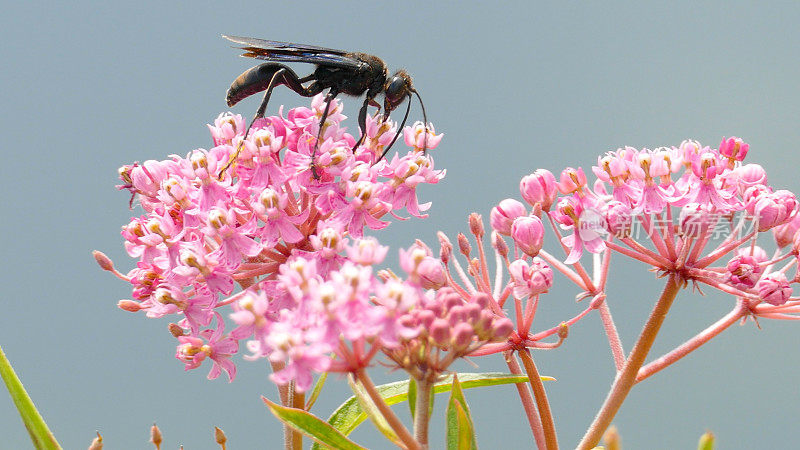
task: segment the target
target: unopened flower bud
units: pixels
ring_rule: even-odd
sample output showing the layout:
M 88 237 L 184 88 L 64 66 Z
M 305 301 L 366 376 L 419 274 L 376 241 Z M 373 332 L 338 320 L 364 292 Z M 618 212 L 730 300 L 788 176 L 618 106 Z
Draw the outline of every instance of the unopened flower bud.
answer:
M 536 257 L 543 246 L 544 232 L 544 227 L 541 219 L 535 216 L 523 216 L 514 220 L 511 229 L 511 235 L 517 247 L 529 256 Z
M 450 323 L 446 319 L 438 318 L 432 322 L 429 328 L 429 334 L 434 343 L 438 346 L 443 347 L 448 346 L 450 339 Z
M 482 215 L 475 213 L 471 213 L 468 218 L 468 222 L 471 233 L 480 239 L 484 236 L 484 225 L 482 221 Z
M 766 186 L 767 182 L 767 177 L 766 172 L 763 167 L 757 164 L 749 164 L 736 168 L 734 171 L 736 181 L 738 184 L 738 189 L 741 194 L 748 188 L 757 185 L 762 185 Z
M 423 289 L 438 289 L 446 284 L 446 278 L 444 268 L 439 260 L 432 257 L 427 257 L 417 266 L 417 273 L 419 277 L 420 285 Z
M 760 298 L 770 304 L 777 306 L 784 304 L 792 296 L 792 289 L 785 275 L 781 272 L 773 272 L 761 279 L 756 285 L 756 289 Z
M 177 338 L 178 337 L 186 335 L 184 329 L 177 324 L 175 323 L 170 323 L 168 326 L 168 330 L 172 335 L 172 336 Z
M 163 440 L 160 430 L 155 423 L 154 423 L 152 427 L 151 428 L 151 441 L 156 447 L 160 446 Z
M 569 332 L 569 325 L 565 322 L 561 322 L 560 326 L 559 324 L 558 332 L 557 332 L 560 339 L 564 339 L 568 338 Z
M 776 226 L 781 225 L 789 221 L 797 209 L 798 204 L 794 194 L 785 190 L 778 190 L 772 194 L 759 197 L 754 209 L 754 215 L 757 216 L 759 232 L 766 231 Z
M 224 432 L 219 428 L 215 426 L 215 430 L 214 434 L 216 443 L 222 446 L 227 442 L 227 439 Z
M 608 231 L 618 238 L 626 238 L 630 236 L 633 228 L 633 214 L 631 209 L 627 204 L 614 200 L 607 203 L 604 208 L 605 210 L 605 220 Z
M 545 169 L 538 169 L 532 174 L 523 177 L 520 183 L 520 191 L 523 198 L 527 202 L 532 206 L 540 205 L 542 211 L 549 211 L 557 196 L 558 192 L 554 175 L 549 171 Z
M 494 321 L 493 326 L 493 335 L 491 339 L 494 342 L 498 342 L 506 340 L 513 331 L 514 327 L 513 323 L 510 319 L 503 317 L 505 318 L 500 318 Z
M 480 292 L 473 294 L 470 298 L 470 302 L 476 304 L 482 309 L 488 308 L 490 297 L 487 293 Z
M 800 228 L 800 214 L 796 214 L 793 218 L 786 223 L 775 227 L 771 229 L 777 245 L 781 248 L 791 245 L 794 240 L 795 236 Z
M 452 254 L 453 248 L 452 244 L 449 239 L 445 234 L 441 232 L 437 232 L 437 236 L 439 240 L 440 244 L 440 260 L 445 264 L 447 264 Z
M 122 310 L 130 312 L 139 312 L 142 308 L 139 302 L 131 300 L 124 299 L 119 301 L 117 305 Z
M 106 255 L 102 252 L 95 250 L 92 254 L 99 266 L 104 270 L 109 271 L 113 271 L 114 268 L 112 260 Z
M 475 335 L 473 327 L 469 324 L 462 322 L 454 326 L 451 332 L 452 338 L 452 345 L 454 349 L 462 350 L 468 347 L 473 341 Z
M 737 256 L 741 255 L 752 256 L 760 264 L 764 263 L 770 259 L 769 255 L 766 252 L 762 247 L 756 245 L 751 247 L 749 244 L 746 247 L 740 248 L 735 252 Z
M 467 238 L 463 233 L 459 233 L 457 238 L 460 252 L 468 258 L 471 252 L 471 247 Z
M 493 231 L 492 235 L 492 246 L 501 257 L 505 258 L 508 256 L 509 250 L 508 246 L 504 240 L 499 233 Z
M 505 236 L 509 236 L 511 232 L 511 226 L 515 219 L 522 216 L 526 216 L 527 212 L 525 206 L 520 202 L 514 199 L 505 199 L 492 209 L 490 215 L 490 222 L 492 229 Z
M 88 450 L 102 450 L 103 448 L 103 439 L 99 432 L 96 432 L 96 436 L 88 448 Z

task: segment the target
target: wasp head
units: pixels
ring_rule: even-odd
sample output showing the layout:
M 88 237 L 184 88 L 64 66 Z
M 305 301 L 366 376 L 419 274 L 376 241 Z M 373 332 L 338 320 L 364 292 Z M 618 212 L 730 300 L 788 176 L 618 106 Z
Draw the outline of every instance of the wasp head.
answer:
M 405 70 L 399 70 L 387 80 L 384 86 L 384 92 L 385 96 L 384 107 L 386 113 L 389 113 L 398 107 L 406 98 L 411 96 L 411 94 L 414 90 L 411 77 Z

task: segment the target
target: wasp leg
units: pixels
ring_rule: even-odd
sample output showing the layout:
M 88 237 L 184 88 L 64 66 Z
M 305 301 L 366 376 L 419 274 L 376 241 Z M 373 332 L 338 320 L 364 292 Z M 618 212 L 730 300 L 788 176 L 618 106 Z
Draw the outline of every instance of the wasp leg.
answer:
M 324 125 L 330 111 L 330 106 L 332 102 L 339 93 L 339 91 L 333 86 L 326 95 L 325 102 L 325 107 L 320 122 L 317 136 L 312 154 L 312 161 L 311 165 L 312 173 L 315 179 L 319 179 L 314 162 L 314 159 L 316 155 L 316 151 L 319 145 L 322 135 Z M 316 83 L 308 88 L 311 89 L 316 87 Z
M 218 178 L 222 180 L 226 171 L 234 164 L 255 121 L 263 117 L 273 89 L 277 86 L 284 85 L 302 96 L 309 97 L 315 95 L 321 90 L 314 84 L 308 88 L 302 87 L 303 82 L 310 81 L 314 77 L 308 76 L 300 79 L 295 72 L 285 65 L 274 63 L 265 63 L 250 69 L 241 74 L 232 84 L 227 93 L 227 104 L 232 107 L 242 99 L 255 93 L 265 90 L 264 97 L 253 118 L 250 122 L 242 140 L 219 173 Z
M 376 106 L 379 112 L 381 108 L 380 104 L 378 103 L 372 98 L 367 97 L 364 102 L 359 112 L 358 120 L 358 124 L 360 129 L 361 135 L 359 139 L 352 148 L 352 153 L 364 142 L 366 135 L 366 120 L 367 110 L 368 106 Z

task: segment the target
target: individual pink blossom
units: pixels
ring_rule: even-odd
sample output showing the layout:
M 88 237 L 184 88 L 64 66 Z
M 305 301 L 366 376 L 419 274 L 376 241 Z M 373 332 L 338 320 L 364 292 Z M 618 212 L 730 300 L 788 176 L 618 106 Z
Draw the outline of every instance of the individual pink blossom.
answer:
M 549 211 L 557 196 L 558 191 L 554 175 L 549 171 L 545 169 L 537 169 L 535 172 L 522 178 L 520 182 L 520 191 L 522 196 L 528 204 L 535 207 L 537 205 L 545 212 Z
M 753 214 L 757 216 L 758 231 L 766 231 L 776 226 L 782 225 L 789 221 L 796 213 L 798 205 L 797 201 L 793 193 L 785 190 L 778 190 L 771 194 L 767 194 L 760 196 L 755 205 Z
M 553 274 L 552 270 L 544 261 L 537 257 L 529 264 L 527 261 L 519 259 L 512 262 L 509 266 L 509 272 L 514 283 L 513 288 L 514 296 L 521 299 L 530 296 L 539 295 L 548 291 L 553 283 Z
M 726 282 L 739 289 L 744 290 L 750 289 L 754 287 L 758 281 L 763 270 L 759 264 L 758 260 L 752 256 L 741 255 L 735 257 L 729 261 L 726 267 Z
M 537 256 L 543 245 L 544 239 L 544 226 L 540 218 L 536 216 L 522 216 L 516 218 L 513 222 L 510 234 L 517 248 L 521 250 L 529 256 L 533 257 Z
M 786 223 L 772 228 L 772 233 L 779 248 L 782 248 L 792 244 L 798 231 L 800 228 L 800 214 L 796 214 Z
M 403 131 L 404 140 L 407 146 L 420 150 L 424 148 L 429 150 L 434 149 L 438 146 L 443 137 L 443 134 L 436 135 L 435 130 L 432 125 L 426 125 L 419 121 L 414 123 L 411 127 L 406 127 Z
M 777 306 L 782 305 L 788 301 L 792 294 L 792 289 L 785 275 L 781 272 L 774 272 L 765 276 L 759 281 L 755 287 L 760 298 L 770 304 Z
M 732 167 L 734 161 L 742 161 L 747 155 L 749 148 L 749 144 L 744 143 L 742 139 L 735 137 L 725 138 L 723 137 L 719 147 L 719 151 L 721 155 L 729 159 Z
M 525 206 L 520 202 L 514 199 L 505 199 L 492 209 L 490 215 L 490 223 L 493 229 L 502 235 L 509 236 L 511 233 L 511 225 L 517 218 L 527 214 Z

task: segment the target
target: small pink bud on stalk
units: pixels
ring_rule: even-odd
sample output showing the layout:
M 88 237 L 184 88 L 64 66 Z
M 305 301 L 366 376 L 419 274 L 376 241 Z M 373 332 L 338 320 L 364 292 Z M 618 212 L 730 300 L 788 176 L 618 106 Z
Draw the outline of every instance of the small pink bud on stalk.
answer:
M 109 258 L 102 252 L 96 250 L 91 253 L 95 259 L 100 267 L 104 270 L 109 271 L 113 271 L 114 269 L 113 261 Z
M 485 233 L 481 214 L 473 213 L 469 215 L 468 221 L 470 229 L 470 232 L 474 235 L 479 239 L 483 237 Z
M 150 430 L 151 437 L 150 441 L 156 446 L 156 450 L 160 450 L 161 443 L 163 442 L 163 437 L 158 426 L 154 423 Z
M 540 218 L 535 216 L 523 216 L 515 219 L 511 227 L 511 235 L 517 247 L 529 256 L 536 257 L 542 248 L 544 240 L 544 227 Z
M 768 303 L 775 306 L 784 305 L 792 295 L 792 289 L 785 275 L 781 272 L 773 272 L 760 280 L 755 287 L 758 292 L 759 297 Z
M 800 227 L 800 214 L 795 214 L 793 218 L 787 223 L 775 227 L 771 229 L 777 245 L 781 248 L 791 245 Z
M 227 441 L 227 439 L 225 433 L 219 428 L 215 426 L 214 434 L 215 440 L 216 443 L 220 445 L 222 450 L 225 450 L 226 446 L 225 445 Z
M 103 439 L 99 432 L 96 432 L 96 436 L 88 448 L 88 450 L 102 450 L 103 448 Z
M 558 191 L 554 175 L 549 171 L 545 169 L 538 169 L 533 173 L 522 178 L 520 185 L 520 191 L 523 198 L 529 204 L 534 207 L 539 205 L 542 210 L 548 212 L 557 197 Z
M 139 302 L 134 301 L 125 299 L 126 300 L 120 300 L 117 305 L 121 309 L 130 312 L 139 312 L 142 308 Z

